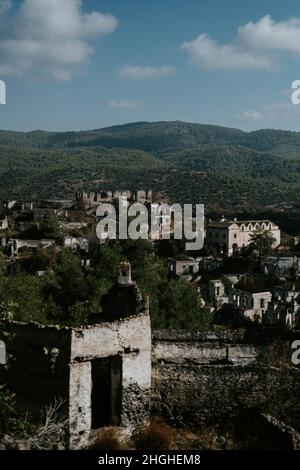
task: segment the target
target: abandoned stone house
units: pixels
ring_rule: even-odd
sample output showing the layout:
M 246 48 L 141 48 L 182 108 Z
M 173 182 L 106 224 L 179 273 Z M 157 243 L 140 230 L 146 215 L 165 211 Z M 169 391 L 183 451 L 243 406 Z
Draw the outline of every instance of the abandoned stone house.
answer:
M 290 302 L 278 301 L 275 300 L 269 303 L 268 308 L 263 318 L 263 325 L 269 325 L 283 327 L 291 329 L 300 329 L 300 304 L 294 301 Z
M 69 446 L 74 449 L 83 447 L 88 444 L 92 430 L 107 425 L 129 426 L 147 422 L 150 410 L 151 366 L 151 332 L 148 300 L 143 298 L 135 282 L 131 281 L 131 270 L 128 262 L 120 265 L 118 281 L 104 300 L 103 305 L 103 322 L 80 328 L 49 326 L 9 322 L 7 328 L 15 334 L 10 348 L 15 358 L 11 370 L 9 380 L 25 408 L 38 415 L 43 408 L 59 397 L 64 400 L 64 414 L 69 422 Z
M 275 224 L 268 220 L 261 221 L 257 220 L 246 220 L 238 221 L 237 219 L 229 220 L 223 218 L 219 221 L 208 221 L 206 227 L 206 244 L 213 246 L 220 252 L 227 256 L 231 256 L 242 248 L 248 246 L 251 241 L 251 234 L 264 231 L 269 231 L 275 240 L 274 244 L 274 248 L 280 244 L 281 233 L 279 227 Z
M 80 230 L 88 227 L 88 223 L 86 222 L 59 222 L 59 227 L 62 229 L 73 231 L 76 230 Z
M 186 281 L 187 282 L 191 281 L 193 278 L 197 277 L 199 270 L 199 266 L 200 258 L 196 259 L 191 257 L 184 259 L 168 259 L 167 270 L 168 268 L 168 274 L 171 275 L 177 276 Z
M 121 190 L 93 192 L 88 192 L 81 190 L 76 193 L 75 198 L 77 207 L 83 209 L 88 209 L 96 206 L 100 203 L 107 203 L 112 202 L 117 199 L 124 197 L 129 201 L 141 203 L 150 202 L 152 201 L 152 190 L 147 191 L 141 190 L 134 191 L 126 190 Z
M 259 287 L 247 285 L 249 286 L 241 287 L 234 286 L 229 290 L 228 303 L 238 308 L 242 309 L 244 316 L 252 321 L 262 322 L 262 319 L 268 307 L 269 302 L 271 302 L 272 297 L 272 293 L 269 291 L 262 291 Z
M 87 238 L 81 237 L 76 237 L 66 236 L 68 237 L 64 237 L 63 244 L 64 248 L 69 248 L 75 251 L 81 250 L 86 252 L 87 254 L 89 251 L 89 241 Z
M 300 288 L 299 281 L 295 282 L 285 282 L 281 285 L 272 286 L 270 290 L 266 289 L 264 282 L 259 282 L 263 278 L 247 275 L 224 275 L 222 279 L 210 279 L 204 285 L 202 291 L 206 303 L 216 310 L 220 310 L 224 304 L 232 305 L 238 309 L 243 316 L 252 321 L 256 321 L 268 326 L 278 326 L 291 329 L 299 329 L 300 325 Z M 224 279 L 226 279 L 227 289 L 225 289 Z
M 284 421 L 288 420 L 289 426 L 282 425 L 277 419 L 268 434 L 272 446 L 273 431 L 279 432 L 282 446 L 289 449 L 300 448 L 299 415 L 300 370 L 295 367 L 288 368 L 283 382 L 276 367 L 265 366 L 260 357 L 268 351 L 269 335 L 264 336 L 254 330 L 188 332 L 184 331 L 160 330 L 151 333 L 148 300 L 143 298 L 135 282 L 131 280 L 130 264 L 121 263 L 117 282 L 103 301 L 103 321 L 84 327 L 72 327 L 44 326 L 32 323 L 7 322 L 7 330 L 14 333 L 12 342 L 7 347 L 15 356 L 8 380 L 17 393 L 19 403 L 37 415 L 58 397 L 64 400 L 63 414 L 68 420 L 68 440 L 70 449 L 84 448 L 95 430 L 105 425 L 118 425 L 131 428 L 148 421 L 151 416 L 159 416 L 175 426 L 198 426 L 210 422 L 233 424 L 243 410 L 265 409 L 271 399 L 270 406 L 278 418 Z M 7 382 L 8 377 L 3 374 L 0 380 Z M 297 338 L 294 332 L 289 332 L 291 339 Z
M 276 279 L 295 278 L 300 277 L 300 257 L 293 255 L 280 255 L 270 257 L 262 261 L 262 270 L 264 273 L 265 277 L 272 281 Z
M 223 306 L 221 305 L 228 303 L 228 295 L 225 290 L 225 286 L 222 280 L 220 279 L 213 279 L 208 281 L 204 295 L 206 300 L 210 303 L 211 303 L 214 308 L 218 310 Z
M 268 308 L 263 318 L 263 323 L 267 325 L 274 325 L 284 327 L 291 329 L 296 329 L 300 328 L 300 288 L 299 284 L 286 282 L 285 285 L 272 287 L 272 301 L 268 304 Z
M 8 219 L 6 215 L 2 214 L 0 214 L 0 230 L 6 230 L 8 227 Z
M 56 244 L 55 240 L 48 239 L 34 240 L 13 239 L 9 239 L 7 245 L 10 250 L 11 255 L 12 257 L 18 255 L 19 252 L 25 249 L 34 249 L 41 248 L 43 249 L 52 248 L 56 246 Z
M 19 212 L 28 211 L 33 211 L 34 206 L 33 202 L 24 201 L 12 200 L 6 200 L 2 202 L 2 207 L 6 213 L 7 213 L 13 210 L 14 211 L 21 211 Z

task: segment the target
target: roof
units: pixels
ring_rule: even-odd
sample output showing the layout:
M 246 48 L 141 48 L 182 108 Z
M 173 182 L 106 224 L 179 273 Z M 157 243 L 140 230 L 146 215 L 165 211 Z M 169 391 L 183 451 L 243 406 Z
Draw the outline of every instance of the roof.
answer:
M 227 221 L 209 221 L 207 225 L 210 229 L 212 227 L 219 228 L 226 228 L 236 222 L 225 220 Z
M 247 225 L 251 224 L 255 225 L 256 224 L 262 225 L 263 223 L 269 225 L 267 224 L 277 225 L 272 222 L 273 221 L 267 220 L 233 220 L 225 219 L 227 220 L 213 221 L 208 221 L 207 226 L 207 227 L 212 228 L 227 228 L 234 224 L 238 226 L 240 226 L 243 224 Z
M 235 284 L 234 288 L 240 290 L 245 291 L 251 293 L 262 293 L 269 292 L 270 290 L 263 276 L 260 275 L 248 278 L 241 278 L 239 282 Z

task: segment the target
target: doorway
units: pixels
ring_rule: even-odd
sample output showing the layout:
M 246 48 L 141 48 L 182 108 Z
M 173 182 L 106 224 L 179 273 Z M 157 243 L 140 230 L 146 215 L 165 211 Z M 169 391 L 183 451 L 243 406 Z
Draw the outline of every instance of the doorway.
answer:
M 113 357 L 97 359 L 91 361 L 92 367 L 92 383 L 91 400 L 92 422 L 92 429 L 97 429 L 104 426 L 114 425 L 116 426 L 120 424 L 121 414 L 121 402 L 122 394 L 121 390 L 122 382 L 122 358 L 119 356 L 113 356 Z

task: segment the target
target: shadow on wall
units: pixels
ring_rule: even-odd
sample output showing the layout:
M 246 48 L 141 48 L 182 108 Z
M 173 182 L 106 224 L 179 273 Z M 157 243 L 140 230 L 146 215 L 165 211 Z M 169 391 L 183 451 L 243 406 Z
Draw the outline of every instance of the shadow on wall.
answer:
M 247 409 L 240 412 L 232 423 L 232 435 L 239 449 L 251 449 L 274 450 L 294 450 L 298 448 L 300 434 L 270 416 L 261 414 L 257 409 Z

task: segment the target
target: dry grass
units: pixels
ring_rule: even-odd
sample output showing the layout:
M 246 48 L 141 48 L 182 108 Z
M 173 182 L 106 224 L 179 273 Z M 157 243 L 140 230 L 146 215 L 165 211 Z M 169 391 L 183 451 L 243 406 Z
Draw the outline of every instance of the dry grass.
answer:
M 266 350 L 262 355 L 262 360 L 265 366 L 271 367 L 275 367 L 279 369 L 284 369 L 293 367 L 291 360 L 291 346 L 289 341 L 278 340 L 274 340 L 271 344 L 269 344 Z
M 174 436 L 174 431 L 168 426 L 158 422 L 154 421 L 149 424 L 139 427 L 133 437 L 133 439 L 137 450 L 170 450 L 171 446 Z
M 61 408 L 64 405 L 65 401 L 59 398 L 54 400 L 53 404 L 47 407 L 46 408 L 43 414 L 43 423 L 37 430 L 33 437 L 30 438 L 32 450 L 41 450 L 66 449 L 66 432 L 68 423 L 68 419 L 63 419 L 59 417 L 59 412 Z
M 123 450 L 127 447 L 122 441 L 119 434 L 119 428 L 113 427 L 109 427 L 100 431 L 94 440 L 90 447 L 91 450 L 98 450 L 102 451 L 109 450 Z

